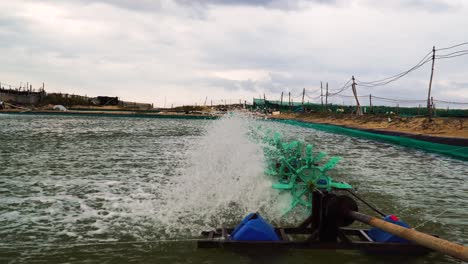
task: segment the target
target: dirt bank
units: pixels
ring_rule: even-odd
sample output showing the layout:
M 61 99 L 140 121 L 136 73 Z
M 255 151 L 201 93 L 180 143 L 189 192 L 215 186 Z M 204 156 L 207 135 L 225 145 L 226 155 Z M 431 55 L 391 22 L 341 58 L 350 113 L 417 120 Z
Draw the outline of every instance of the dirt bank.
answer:
M 368 129 L 385 132 L 397 132 L 435 137 L 444 137 L 463 138 L 468 139 L 468 119 L 460 118 L 435 118 L 430 123 L 426 117 L 410 117 L 388 116 L 382 116 L 368 115 L 360 116 L 341 114 L 319 113 L 281 113 L 283 114 L 272 116 L 273 118 L 284 119 L 289 119 L 307 122 L 330 124 L 343 126 L 360 129 Z

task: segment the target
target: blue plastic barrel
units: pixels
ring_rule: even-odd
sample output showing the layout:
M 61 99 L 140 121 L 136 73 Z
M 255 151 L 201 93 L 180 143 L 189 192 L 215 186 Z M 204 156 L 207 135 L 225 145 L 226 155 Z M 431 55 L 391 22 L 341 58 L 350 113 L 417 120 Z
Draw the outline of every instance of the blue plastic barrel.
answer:
M 406 243 L 411 243 L 407 240 L 391 234 L 380 229 L 376 228 L 371 228 L 368 232 L 369 237 L 373 239 L 374 241 L 378 242 L 399 243 L 405 244 Z M 386 221 L 406 228 L 410 228 L 410 227 L 406 222 L 402 221 L 399 219 L 394 215 L 388 215 L 383 219 Z
M 250 213 L 242 220 L 240 224 L 235 227 L 230 236 L 230 240 L 241 241 L 279 241 L 280 239 L 276 233 L 273 226 L 271 225 L 257 213 Z

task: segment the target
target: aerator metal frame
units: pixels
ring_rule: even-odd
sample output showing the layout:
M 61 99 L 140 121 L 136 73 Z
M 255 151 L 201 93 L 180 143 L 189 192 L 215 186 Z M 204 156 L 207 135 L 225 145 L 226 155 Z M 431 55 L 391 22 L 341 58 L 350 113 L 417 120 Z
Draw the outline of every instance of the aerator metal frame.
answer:
M 259 249 L 299 249 L 322 250 L 330 249 L 333 250 L 359 250 L 369 254 L 390 255 L 390 254 L 405 255 L 424 255 L 432 251 L 431 250 L 413 243 L 404 244 L 396 243 L 385 243 L 373 241 L 368 234 L 369 229 L 353 228 L 347 228 L 354 220 L 346 216 L 349 211 L 357 211 L 357 205 L 355 201 L 348 196 L 341 195 L 315 190 L 317 191 L 313 191 L 312 207 L 313 213 L 297 227 L 292 227 L 274 228 L 280 240 L 278 241 L 235 241 L 230 239 L 230 235 L 234 228 L 230 228 L 222 227 L 212 231 L 206 231 L 202 232 L 203 239 L 198 240 L 198 248 L 220 248 L 244 250 Z

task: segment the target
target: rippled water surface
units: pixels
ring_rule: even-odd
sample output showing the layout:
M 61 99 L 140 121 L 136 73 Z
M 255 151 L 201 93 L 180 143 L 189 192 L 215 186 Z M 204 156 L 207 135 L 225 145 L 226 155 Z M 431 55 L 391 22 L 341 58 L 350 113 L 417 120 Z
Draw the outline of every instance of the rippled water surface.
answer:
M 323 263 L 458 263 L 453 259 L 435 254 L 420 258 L 391 257 L 386 259 L 362 255 L 356 252 L 310 252 L 303 250 L 292 250 L 273 256 L 269 253 L 244 254 L 220 250 L 197 250 L 194 240 L 200 231 L 226 223 L 234 225 L 248 212 L 259 211 L 272 222 L 293 225 L 297 218 L 283 219 L 279 216 L 289 200 L 270 187 L 272 182 L 263 174 L 262 146 L 254 142 L 249 135 L 259 126 L 283 133 L 287 139 L 301 139 L 314 144 L 315 148 L 344 158 L 332 173 L 335 178 L 346 181 L 356 187 L 359 193 L 385 212 L 397 214 L 419 230 L 433 233 L 459 243 L 468 244 L 468 167 L 466 162 L 407 148 L 271 122 L 254 121 L 237 115 L 213 121 L 197 120 L 90 117 L 0 115 L 0 263 L 105 263 L 306 263 L 310 262 Z

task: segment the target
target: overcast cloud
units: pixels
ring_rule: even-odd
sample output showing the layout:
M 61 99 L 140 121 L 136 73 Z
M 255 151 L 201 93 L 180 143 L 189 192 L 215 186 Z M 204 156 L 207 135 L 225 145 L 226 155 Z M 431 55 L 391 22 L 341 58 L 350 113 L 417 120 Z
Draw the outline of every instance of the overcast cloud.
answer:
M 329 82 L 330 90 L 337 89 L 353 76 L 362 81 L 371 81 L 393 75 L 414 66 L 434 45 L 439 48 L 468 41 L 468 0 L 409 0 L 389 1 L 367 0 L 316 0 L 304 1 L 268 0 L 193 0 L 158 1 L 140 0 L 108 0 L 28 1 L 17 0 L 0 2 L 0 82 L 18 85 L 22 82 L 30 82 L 36 87 L 45 82 L 47 91 L 79 94 L 93 96 L 103 95 L 118 96 L 122 99 L 153 103 L 157 106 L 190 104 L 213 100 L 218 103 L 221 99 L 235 102 L 266 94 L 267 98 L 278 99 L 282 91 L 298 96 L 304 87 L 312 99 L 319 94 L 320 81 Z M 434 99 L 468 102 L 468 55 L 450 59 L 436 61 L 433 90 Z M 358 94 L 396 98 L 426 99 L 430 67 L 429 63 L 391 85 L 371 89 L 358 86 Z M 330 100 L 336 103 L 352 103 L 351 99 L 335 97 Z M 468 45 L 458 48 L 467 50 Z

